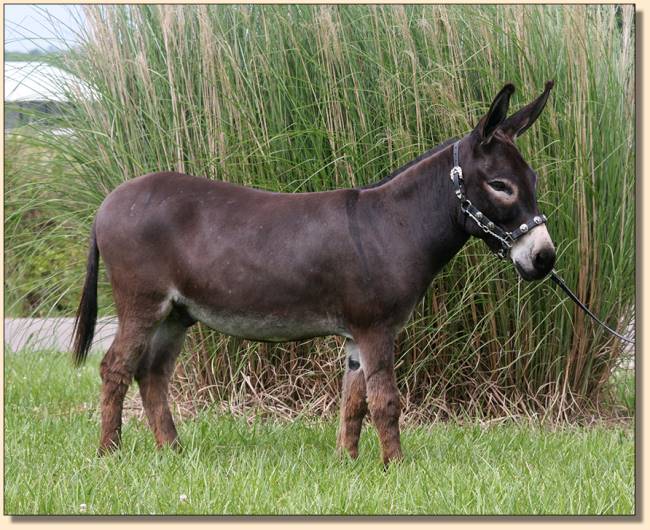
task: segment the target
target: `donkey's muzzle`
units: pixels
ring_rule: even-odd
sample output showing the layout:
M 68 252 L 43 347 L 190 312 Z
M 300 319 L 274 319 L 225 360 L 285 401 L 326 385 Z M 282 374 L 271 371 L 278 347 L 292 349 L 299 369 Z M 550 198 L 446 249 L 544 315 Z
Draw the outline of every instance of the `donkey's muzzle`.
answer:
M 527 281 L 533 281 L 540 280 L 549 274 L 553 268 L 556 256 L 555 250 L 553 246 L 548 246 L 531 253 L 530 260 L 514 260 L 515 267 L 522 278 Z
M 536 227 L 515 241 L 510 252 L 510 256 L 519 274 L 523 279 L 528 281 L 539 280 L 545 277 L 552 269 L 555 262 L 556 252 L 545 224 Z
M 556 257 L 555 249 L 551 246 L 541 247 L 541 249 L 533 255 L 533 265 L 537 273 L 542 277 L 546 276 L 552 269 L 554 265 Z

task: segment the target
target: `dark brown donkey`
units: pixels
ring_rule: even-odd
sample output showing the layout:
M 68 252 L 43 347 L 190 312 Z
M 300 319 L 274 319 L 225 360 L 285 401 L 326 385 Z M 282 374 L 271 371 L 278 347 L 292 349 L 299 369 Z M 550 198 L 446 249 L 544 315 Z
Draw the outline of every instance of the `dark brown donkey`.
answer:
M 362 421 L 368 410 L 380 437 L 384 463 L 400 458 L 399 399 L 394 372 L 394 340 L 436 274 L 461 248 L 471 235 L 481 238 L 493 249 L 510 256 L 521 276 L 528 280 L 540 279 L 551 270 L 556 254 L 535 200 L 536 177 L 512 141 L 532 124 L 542 111 L 552 85 L 551 81 L 537 99 L 507 119 L 512 84 L 504 86 L 474 130 L 460 140 L 447 142 L 423 155 L 379 183 L 364 188 L 293 194 L 269 192 L 172 172 L 153 173 L 125 182 L 106 197 L 97 213 L 92 230 L 85 283 L 77 317 L 74 349 L 76 363 L 83 363 L 91 344 L 96 320 L 98 259 L 102 255 L 112 287 L 119 321 L 117 336 L 101 362 L 101 428 L 100 453 L 116 448 L 120 441 L 123 400 L 133 378 L 138 382 L 144 408 L 158 445 L 177 444 L 177 434 L 168 403 L 168 383 L 188 328 L 198 321 L 226 334 L 261 341 L 288 341 L 335 334 L 346 338 L 347 361 L 343 384 L 339 446 L 356 458 Z

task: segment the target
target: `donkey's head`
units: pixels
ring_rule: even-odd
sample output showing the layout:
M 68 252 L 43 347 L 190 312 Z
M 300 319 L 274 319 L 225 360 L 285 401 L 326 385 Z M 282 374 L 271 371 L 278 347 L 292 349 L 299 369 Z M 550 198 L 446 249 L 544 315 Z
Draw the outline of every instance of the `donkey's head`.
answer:
M 472 211 L 479 220 L 472 219 L 472 215 L 464 215 L 464 227 L 467 232 L 484 240 L 492 250 L 504 248 L 497 235 L 508 233 L 507 239 L 512 247 L 509 254 L 520 276 L 527 280 L 540 279 L 550 272 L 555 260 L 555 250 L 544 221 L 545 217 L 539 211 L 536 198 L 536 175 L 523 158 L 513 141 L 529 128 L 539 116 L 547 101 L 553 82 L 549 81 L 543 93 L 531 103 L 509 117 L 507 115 L 510 97 L 514 90 L 513 84 L 506 84 L 494 99 L 489 110 L 470 134 L 464 138 L 459 146 L 465 196 L 474 207 Z M 493 232 L 487 231 L 479 224 L 487 219 L 497 227 Z

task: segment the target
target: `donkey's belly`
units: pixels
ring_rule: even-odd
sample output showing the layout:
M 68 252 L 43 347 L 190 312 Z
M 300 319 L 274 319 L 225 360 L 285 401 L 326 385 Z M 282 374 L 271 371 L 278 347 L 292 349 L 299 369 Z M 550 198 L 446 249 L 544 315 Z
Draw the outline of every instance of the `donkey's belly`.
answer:
M 177 300 L 192 318 L 205 324 L 209 327 L 225 334 L 253 340 L 277 342 L 297 340 L 320 336 L 335 335 L 349 336 L 348 332 L 337 319 L 321 315 L 300 315 L 289 313 L 285 315 L 248 313 L 238 312 L 220 308 L 211 308 L 197 304 L 191 300 L 182 297 Z

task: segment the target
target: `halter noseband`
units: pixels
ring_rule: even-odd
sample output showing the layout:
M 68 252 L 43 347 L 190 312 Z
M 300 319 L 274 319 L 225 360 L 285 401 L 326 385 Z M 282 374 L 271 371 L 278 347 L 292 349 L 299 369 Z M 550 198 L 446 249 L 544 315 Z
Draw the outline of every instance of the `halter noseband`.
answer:
M 508 258 L 513 242 L 537 226 L 547 222 L 547 217 L 543 214 L 535 216 L 510 233 L 493 222 L 479 210 L 474 206 L 464 193 L 462 188 L 463 178 L 462 170 L 459 163 L 459 147 L 460 139 L 453 146 L 453 166 L 450 173 L 450 177 L 455 187 L 455 193 L 461 204 L 461 211 L 472 219 L 483 231 L 496 239 L 501 246 L 495 253 L 501 259 Z

